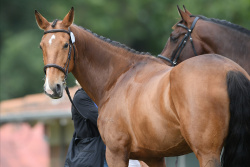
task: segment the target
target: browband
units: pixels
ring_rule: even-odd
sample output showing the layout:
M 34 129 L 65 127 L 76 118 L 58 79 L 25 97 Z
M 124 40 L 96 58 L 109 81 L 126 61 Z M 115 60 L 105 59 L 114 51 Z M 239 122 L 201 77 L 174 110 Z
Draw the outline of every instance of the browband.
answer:
M 70 32 L 68 30 L 60 29 L 51 29 L 53 30 L 44 31 L 44 34 L 57 32 L 61 32 L 68 33 L 70 36 Z

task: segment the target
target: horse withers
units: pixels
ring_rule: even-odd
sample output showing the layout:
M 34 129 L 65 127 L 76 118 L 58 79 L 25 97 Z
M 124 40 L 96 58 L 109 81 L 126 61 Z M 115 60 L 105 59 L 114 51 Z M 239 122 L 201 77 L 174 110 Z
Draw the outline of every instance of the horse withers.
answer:
M 231 23 L 224 20 L 213 19 L 207 18 L 203 16 L 194 16 L 184 7 L 185 10 L 183 12 L 178 6 L 178 11 L 182 19 L 173 26 L 173 30 L 160 56 L 167 58 L 167 62 L 175 65 L 189 58 L 199 55 L 211 53 L 214 53 L 222 55 L 232 60 L 241 66 L 250 74 L 250 31 L 240 26 Z
M 199 160 L 200 166 L 205 167 L 220 167 L 220 156 L 223 145 L 225 147 L 223 157 L 225 166 L 246 167 L 249 163 L 250 117 L 249 109 L 250 93 L 249 75 L 240 66 L 228 59 L 214 54 L 199 56 L 188 60 L 173 68 L 167 65 L 160 60 L 152 56 L 136 52 L 119 43 L 97 35 L 88 30 L 73 24 L 74 12 L 73 7 L 61 22 L 60 20 L 49 23 L 39 12 L 35 12 L 36 20 L 39 27 L 45 31 L 40 44 L 43 52 L 46 77 L 44 89 L 47 95 L 53 98 L 60 98 L 63 92 L 63 88 L 67 74 L 71 71 L 82 87 L 99 107 L 98 128 L 102 138 L 106 145 L 106 159 L 110 167 L 127 167 L 129 159 L 137 159 L 142 160 L 150 166 L 165 166 L 164 157 L 183 155 L 193 151 Z

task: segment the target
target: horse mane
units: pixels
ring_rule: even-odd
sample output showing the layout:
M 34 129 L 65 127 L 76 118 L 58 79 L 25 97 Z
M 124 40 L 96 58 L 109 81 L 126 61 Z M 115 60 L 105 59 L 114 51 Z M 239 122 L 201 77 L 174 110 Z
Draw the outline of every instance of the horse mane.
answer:
M 234 24 L 230 22 L 225 20 L 221 20 L 213 18 L 208 18 L 204 16 L 200 15 L 198 15 L 199 18 L 205 21 L 208 21 L 222 25 L 236 30 L 248 35 L 250 35 L 250 30 L 247 29 L 240 26 L 236 24 Z M 193 15 L 192 15 L 191 17 L 197 17 Z
M 121 42 L 114 41 L 110 39 L 97 34 L 92 32 L 92 31 L 83 27 L 79 26 L 77 26 L 84 30 L 90 33 L 96 37 L 104 41 L 105 42 L 109 43 L 114 46 L 122 48 L 132 53 L 136 54 L 145 55 L 150 55 L 150 56 L 152 55 L 148 52 L 140 52 L 133 49 L 129 47 L 124 44 L 119 43 Z

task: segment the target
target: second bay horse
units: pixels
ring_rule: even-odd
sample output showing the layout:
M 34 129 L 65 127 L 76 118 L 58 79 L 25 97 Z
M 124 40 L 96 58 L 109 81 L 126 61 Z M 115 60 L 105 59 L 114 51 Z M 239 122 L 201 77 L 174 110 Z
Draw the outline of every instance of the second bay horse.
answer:
M 49 22 L 39 13 L 35 11 L 36 20 L 38 25 L 44 32 L 40 45 L 43 53 L 46 77 L 44 88 L 46 94 L 53 98 L 62 98 L 65 77 L 71 71 L 82 87 L 98 106 L 99 111 L 98 126 L 101 136 L 106 146 L 106 157 L 109 167 L 127 167 L 129 159 L 136 159 L 141 160 L 153 167 L 165 167 L 164 157 L 181 155 L 194 152 L 199 161 L 201 167 L 219 167 L 221 150 L 224 145 L 223 163 L 228 167 L 246 167 L 249 163 L 250 154 L 248 149 L 250 138 L 250 115 L 249 111 L 250 105 L 250 90 L 249 75 L 239 65 L 228 59 L 215 54 L 199 56 L 188 60 L 175 67 L 166 66 L 161 60 L 149 55 L 139 54 L 119 43 L 97 35 L 88 30 L 73 24 L 74 14 L 73 7 L 63 19 Z
M 203 16 L 194 16 L 184 7 L 185 10 L 183 11 L 178 7 L 179 13 L 182 19 L 177 23 L 173 27 L 173 31 L 170 36 L 164 49 L 161 54 L 161 56 L 168 58 L 171 62 L 176 64 L 194 56 L 203 54 L 214 53 L 222 55 L 232 60 L 238 64 L 250 74 L 250 31 L 238 25 L 223 20 L 207 18 Z M 188 35 L 185 40 L 185 35 Z

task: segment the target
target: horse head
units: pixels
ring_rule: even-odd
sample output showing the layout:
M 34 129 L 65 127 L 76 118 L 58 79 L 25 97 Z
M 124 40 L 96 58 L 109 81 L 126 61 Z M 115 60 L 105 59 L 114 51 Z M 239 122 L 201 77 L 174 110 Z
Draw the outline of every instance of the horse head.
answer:
M 58 98 L 62 97 L 63 93 L 63 89 L 65 85 L 65 79 L 67 78 L 67 74 L 73 70 L 74 66 L 74 61 L 70 61 L 71 57 L 73 57 L 75 53 L 74 41 L 74 36 L 68 27 L 73 23 L 74 17 L 74 8 L 72 7 L 68 14 L 64 18 L 63 20 L 56 20 L 52 22 L 48 22 L 39 12 L 35 10 L 35 16 L 37 24 L 40 29 L 44 30 L 44 34 L 41 40 L 40 45 L 41 50 L 42 48 L 44 64 L 45 65 L 44 70 L 46 77 L 44 86 L 44 90 L 45 94 L 46 94 L 52 98 Z M 70 51 L 73 50 L 74 48 L 74 51 Z
M 203 52 L 202 45 L 201 47 L 201 42 L 197 42 L 200 40 L 197 34 L 197 31 L 193 31 L 194 29 L 198 29 L 198 24 L 196 24 L 199 18 L 197 17 L 193 17 L 191 13 L 183 6 L 184 7 L 184 11 L 182 11 L 177 5 L 178 12 L 181 17 L 181 20 L 176 23 L 172 28 L 173 30 L 169 37 L 165 46 L 162 52 L 159 56 L 160 57 L 168 61 L 173 66 L 180 62 L 193 56 L 202 54 Z

